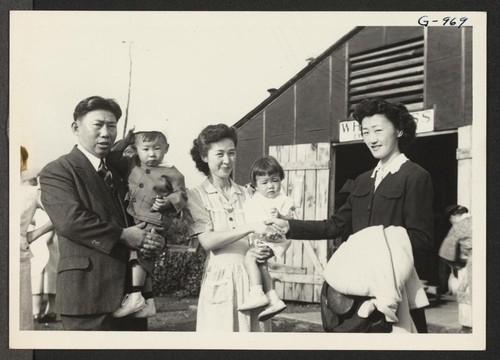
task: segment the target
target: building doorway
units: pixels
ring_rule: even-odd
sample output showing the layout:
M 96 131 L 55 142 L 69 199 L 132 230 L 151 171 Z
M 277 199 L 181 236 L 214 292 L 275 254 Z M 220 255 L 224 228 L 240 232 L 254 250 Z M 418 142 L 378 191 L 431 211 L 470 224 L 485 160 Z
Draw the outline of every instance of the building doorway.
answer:
M 458 137 L 456 132 L 447 134 L 430 136 L 419 136 L 411 148 L 406 151 L 406 156 L 412 161 L 420 165 L 431 174 L 434 190 L 434 241 L 432 251 L 423 259 L 416 259 L 416 267 L 420 277 L 426 280 L 431 284 L 446 289 L 447 283 L 447 269 L 442 267 L 437 253 L 440 245 L 450 226 L 444 215 L 444 210 L 448 205 L 457 203 L 457 168 L 456 151 L 458 144 Z M 377 162 L 372 156 L 364 143 L 359 142 L 348 144 L 334 144 L 334 150 L 332 154 L 335 158 L 332 174 L 335 178 L 334 184 L 335 200 L 333 206 L 335 212 L 345 201 L 347 195 L 344 191 L 348 188 L 349 179 L 354 180 L 358 175 L 375 167 Z

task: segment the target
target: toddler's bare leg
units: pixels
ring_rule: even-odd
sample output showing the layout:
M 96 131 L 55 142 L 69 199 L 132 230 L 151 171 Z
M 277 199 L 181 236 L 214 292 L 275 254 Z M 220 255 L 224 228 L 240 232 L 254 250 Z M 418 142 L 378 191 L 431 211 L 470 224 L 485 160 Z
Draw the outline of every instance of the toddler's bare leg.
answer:
M 274 283 L 268 271 L 265 263 L 258 263 L 259 271 L 262 277 L 263 289 L 266 294 L 269 291 L 274 289 Z
M 270 301 L 263 291 L 262 279 L 262 275 L 258 264 L 255 257 L 251 255 L 249 250 L 246 255 L 244 260 L 244 264 L 248 274 L 249 278 L 250 287 L 248 296 L 243 303 L 238 305 L 238 310 L 243 311 L 254 309 L 267 305 Z
M 250 285 L 251 286 L 258 286 L 258 285 L 262 286 L 262 275 L 258 264 L 256 261 L 255 257 L 254 257 L 249 253 L 251 252 L 247 252 L 245 256 L 244 263 L 247 272 L 249 277 Z

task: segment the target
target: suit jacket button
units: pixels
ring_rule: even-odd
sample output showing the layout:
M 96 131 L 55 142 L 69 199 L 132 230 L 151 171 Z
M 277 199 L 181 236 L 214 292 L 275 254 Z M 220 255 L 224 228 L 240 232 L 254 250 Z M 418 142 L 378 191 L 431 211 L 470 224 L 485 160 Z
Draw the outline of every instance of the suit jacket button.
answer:
M 142 184 L 141 182 L 138 186 L 141 188 L 145 187 L 144 186 L 143 182 Z

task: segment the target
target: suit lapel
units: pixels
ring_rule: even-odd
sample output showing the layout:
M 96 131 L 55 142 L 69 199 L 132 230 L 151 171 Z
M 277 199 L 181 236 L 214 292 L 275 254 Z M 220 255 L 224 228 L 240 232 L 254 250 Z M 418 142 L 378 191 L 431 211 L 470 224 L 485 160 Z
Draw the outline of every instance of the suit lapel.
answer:
M 69 155 L 69 159 L 74 166 L 75 170 L 82 179 L 89 191 L 94 194 L 99 201 L 111 212 L 113 213 L 115 220 L 116 218 L 121 226 L 126 226 L 124 216 L 125 216 L 117 203 L 118 199 L 115 200 L 111 192 L 109 191 L 104 182 L 90 162 L 80 150 L 75 146 Z

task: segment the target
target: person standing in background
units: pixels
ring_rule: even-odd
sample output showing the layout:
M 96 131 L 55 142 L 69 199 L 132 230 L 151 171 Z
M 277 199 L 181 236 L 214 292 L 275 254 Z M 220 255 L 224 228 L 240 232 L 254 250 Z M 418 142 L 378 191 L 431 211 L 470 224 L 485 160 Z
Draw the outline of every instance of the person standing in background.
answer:
M 467 207 L 459 205 L 453 205 L 446 208 L 445 212 L 452 226 L 442 243 L 439 252 L 439 256 L 445 260 L 452 268 L 451 277 L 456 270 L 458 281 L 457 297 L 459 322 L 462 326 L 462 332 L 467 333 L 472 332 L 472 233 L 472 217 Z
M 56 301 L 56 290 L 57 268 L 59 260 L 59 253 L 57 237 L 52 230 L 39 237 L 30 245 L 33 255 L 31 259 L 31 275 L 33 303 L 33 312 L 34 320 L 40 323 L 56 322 L 56 315 L 55 311 Z M 30 227 L 32 231 L 38 231 L 46 226 L 53 227 L 47 214 L 41 209 L 37 209 L 35 213 L 34 220 Z M 42 313 L 42 304 L 44 300 L 44 296 L 46 296 L 46 307 Z
M 36 174 L 29 172 L 27 163 L 29 155 L 27 149 L 21 145 L 20 151 L 21 153 L 21 161 L 20 165 L 21 175 L 21 198 L 22 204 L 20 222 L 20 319 L 20 330 L 34 330 L 32 293 L 31 276 L 31 263 L 32 253 L 30 249 L 29 244 L 47 232 L 52 230 L 52 225 L 50 224 L 34 231 L 27 231 L 30 225 L 37 209 L 44 209 L 40 200 L 40 189 L 33 185 L 32 180 L 36 178 Z

